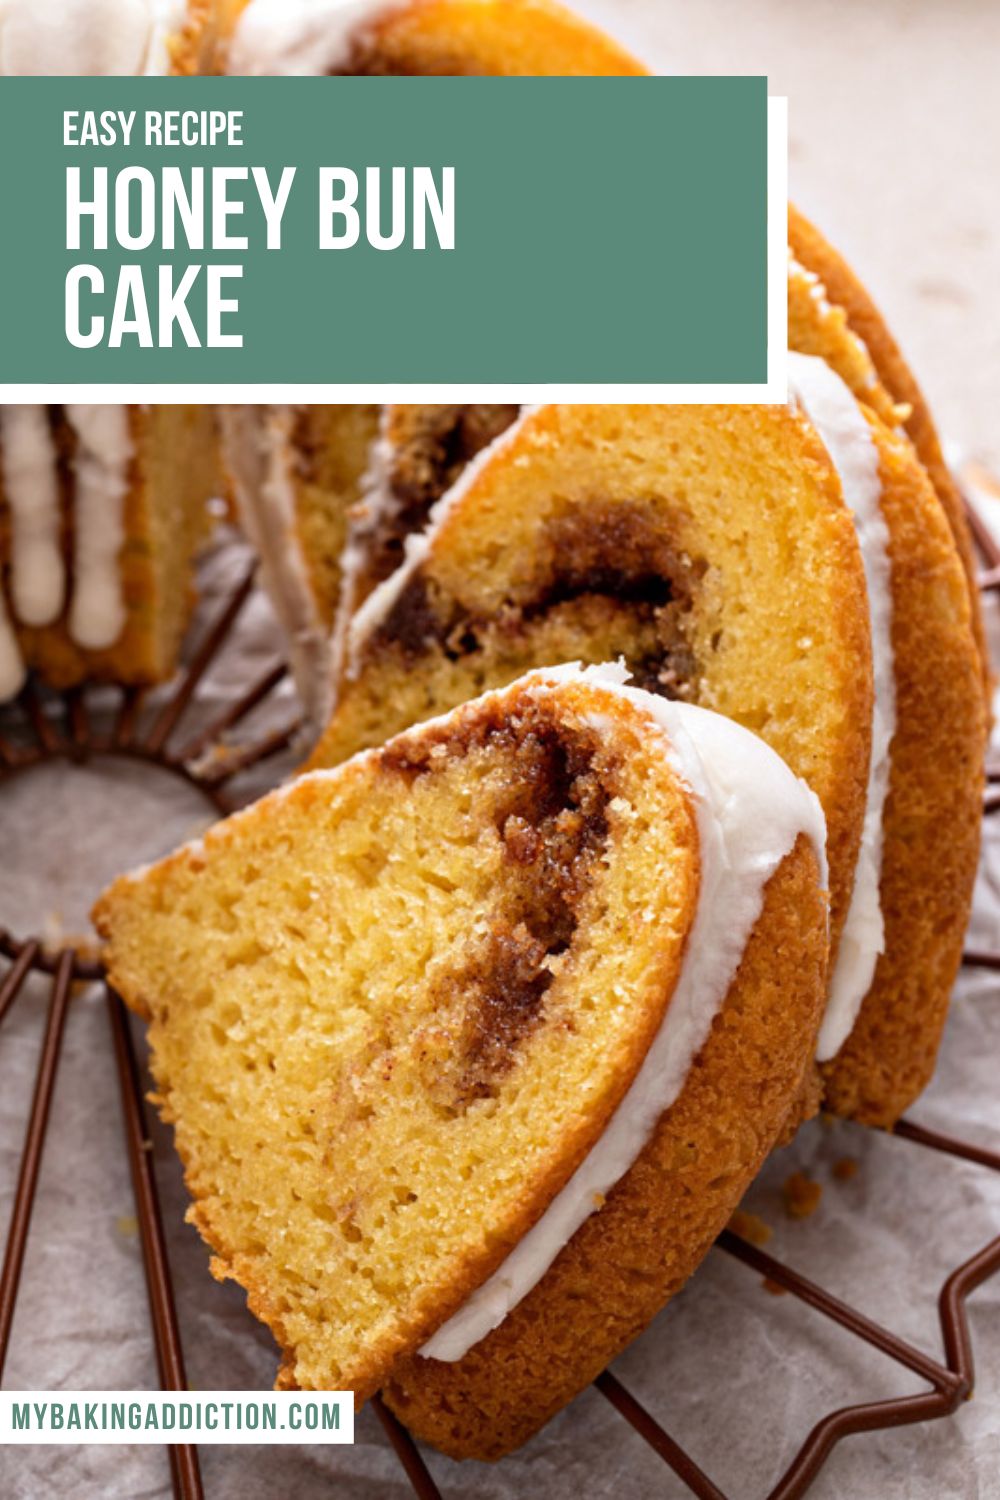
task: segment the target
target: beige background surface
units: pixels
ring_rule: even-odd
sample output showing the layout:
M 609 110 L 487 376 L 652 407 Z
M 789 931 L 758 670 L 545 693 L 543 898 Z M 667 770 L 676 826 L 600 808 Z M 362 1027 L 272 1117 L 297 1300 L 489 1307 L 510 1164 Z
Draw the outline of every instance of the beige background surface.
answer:
M 789 96 L 790 195 L 850 260 L 881 306 L 931 401 L 942 433 L 1000 469 L 1000 5 L 985 0 L 575 0 L 577 10 L 589 15 L 660 72 L 768 74 L 770 94 Z

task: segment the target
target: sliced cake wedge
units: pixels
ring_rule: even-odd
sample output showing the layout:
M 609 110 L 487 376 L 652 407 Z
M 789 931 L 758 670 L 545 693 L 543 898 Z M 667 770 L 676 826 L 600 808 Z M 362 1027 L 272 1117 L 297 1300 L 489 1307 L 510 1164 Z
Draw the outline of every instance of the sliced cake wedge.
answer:
M 500 1431 L 464 1437 L 468 1452 L 519 1442 L 645 1324 L 704 1254 L 798 1103 L 811 1060 L 824 992 L 827 939 L 822 817 L 817 801 L 760 740 L 720 717 L 624 687 L 621 668 L 538 671 L 333 770 L 305 775 L 156 866 L 116 881 L 95 909 L 112 983 L 147 1020 L 161 1112 L 173 1125 L 194 1202 L 190 1216 L 216 1252 L 215 1273 L 237 1279 L 286 1352 L 282 1384 L 373 1393 L 409 1355 L 430 1371 L 457 1359 L 546 1285 L 562 1248 L 582 1233 L 601 1239 L 604 1201 L 625 1190 L 646 1256 L 645 1216 L 677 1213 L 675 1244 L 648 1273 L 589 1288 L 602 1317 L 582 1316 L 572 1347 L 553 1350 L 544 1394 L 536 1361 Z M 423 1419 L 432 1438 L 449 1446 L 439 1422 Z M 706 1074 L 702 1061 L 714 1045 L 720 1062 Z

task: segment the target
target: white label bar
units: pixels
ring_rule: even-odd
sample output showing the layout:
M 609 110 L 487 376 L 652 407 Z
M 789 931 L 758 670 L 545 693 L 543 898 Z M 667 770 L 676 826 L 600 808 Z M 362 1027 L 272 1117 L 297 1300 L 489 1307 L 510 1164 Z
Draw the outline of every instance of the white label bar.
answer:
M 153 1444 L 176 1443 L 219 1444 L 351 1444 L 354 1440 L 354 1399 L 351 1392 L 268 1392 L 250 1391 L 163 1392 L 76 1391 L 0 1392 L 0 1444 Z

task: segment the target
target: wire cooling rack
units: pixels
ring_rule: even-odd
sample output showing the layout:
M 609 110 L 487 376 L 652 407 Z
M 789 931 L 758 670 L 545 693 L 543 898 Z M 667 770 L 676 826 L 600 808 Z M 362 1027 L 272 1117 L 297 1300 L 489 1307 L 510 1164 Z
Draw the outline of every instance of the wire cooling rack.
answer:
M 206 727 L 184 741 L 183 721 L 211 664 L 229 639 L 255 584 L 251 571 L 231 594 L 165 701 L 153 704 L 136 691 L 125 691 L 110 731 L 98 732 L 82 689 L 62 697 L 54 717 L 29 681 L 10 717 L 0 723 L 0 787 L 28 767 L 58 759 L 79 763 L 108 754 L 143 762 L 177 775 L 203 795 L 218 814 L 232 812 L 241 800 L 232 783 L 290 746 L 300 728 L 296 721 L 234 747 L 229 738 L 287 676 L 287 666 L 277 662 Z M 716 1241 L 720 1251 L 925 1381 L 924 1392 L 833 1409 L 814 1424 L 765 1500 L 799 1500 L 838 1443 L 846 1436 L 948 1417 L 973 1392 L 974 1359 L 966 1312 L 967 1296 L 1000 1269 L 1000 1235 L 951 1270 L 937 1294 L 943 1354 L 936 1359 L 727 1228 Z M 0 1381 L 6 1359 L 73 983 L 104 980 L 100 963 L 83 949 L 48 950 L 39 937 L 20 938 L 0 928 L 0 961 L 7 965 L 0 983 L 0 1024 L 33 972 L 50 976 L 48 1006 L 0 1280 Z M 134 1192 L 161 1390 L 188 1390 L 139 1067 L 121 998 L 103 986 L 121 1097 L 124 1135 Z M 596 1389 L 698 1500 L 731 1500 L 609 1369 L 594 1381 Z M 418 1500 L 444 1500 L 414 1440 L 377 1396 L 372 1404 Z M 915 1148 L 972 1163 L 986 1171 L 1000 1173 L 1000 1154 L 903 1120 L 894 1134 Z M 176 1500 L 202 1500 L 204 1493 L 196 1445 L 166 1445 Z M 970 500 L 969 519 L 986 567 L 978 582 L 984 592 L 1000 589 L 1000 550 Z M 989 767 L 983 814 L 1000 811 L 1000 766 Z M 1000 971 L 1000 950 L 966 950 L 964 964 Z

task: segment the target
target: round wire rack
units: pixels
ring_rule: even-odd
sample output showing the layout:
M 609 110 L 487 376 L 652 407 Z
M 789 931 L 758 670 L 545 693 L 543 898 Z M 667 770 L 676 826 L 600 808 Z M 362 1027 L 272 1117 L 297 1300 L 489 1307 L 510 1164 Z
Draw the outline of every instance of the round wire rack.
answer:
M 288 676 L 287 664 L 278 661 L 212 720 L 185 739 L 182 727 L 206 674 L 234 631 L 255 583 L 252 569 L 230 594 L 165 699 L 157 702 L 140 691 L 124 690 L 110 728 L 99 730 L 82 689 L 44 703 L 31 681 L 0 724 L 0 788 L 28 768 L 60 759 L 81 764 L 103 755 L 143 762 L 182 778 L 222 816 L 242 802 L 232 784 L 292 746 L 301 727 L 298 719 L 239 742 L 245 722 Z M 102 983 L 121 1098 L 123 1132 L 135 1199 L 160 1386 L 165 1392 L 189 1389 L 176 1309 L 174 1285 L 154 1171 L 141 1073 L 124 1004 L 104 981 L 100 962 L 85 946 L 49 948 L 39 936 L 20 937 L 0 928 L 0 1024 L 33 974 L 49 976 L 48 1004 L 0 1278 L 0 1383 L 8 1351 L 68 1011 L 77 981 Z M 925 1392 L 833 1408 L 813 1424 L 765 1500 L 798 1500 L 808 1489 L 838 1443 L 850 1435 L 946 1418 L 972 1395 L 975 1359 L 966 1312 L 967 1297 L 1000 1269 L 1000 1234 L 953 1268 L 939 1288 L 937 1305 L 942 1347 L 940 1357 L 931 1356 L 729 1228 L 717 1238 L 718 1250 L 926 1382 Z M 698 1500 L 732 1500 L 608 1368 L 593 1383 L 602 1396 Z M 372 1404 L 414 1494 L 422 1500 L 443 1500 L 415 1441 L 376 1395 Z M 989 1173 L 1000 1173 L 1000 1153 L 902 1120 L 893 1134 L 918 1149 L 969 1162 Z M 176 1500 L 201 1500 L 205 1493 L 195 1444 L 166 1444 Z M 982 592 L 1000 591 L 1000 549 L 970 498 L 966 500 L 970 524 L 986 568 L 978 580 Z M 984 815 L 1000 811 L 1000 763 L 988 765 Z M 1000 951 L 978 948 L 965 950 L 964 965 L 1000 971 Z

